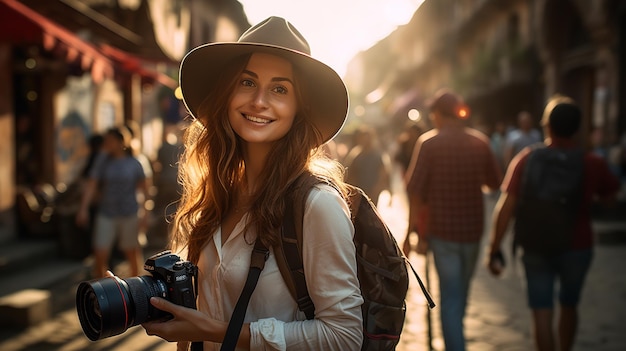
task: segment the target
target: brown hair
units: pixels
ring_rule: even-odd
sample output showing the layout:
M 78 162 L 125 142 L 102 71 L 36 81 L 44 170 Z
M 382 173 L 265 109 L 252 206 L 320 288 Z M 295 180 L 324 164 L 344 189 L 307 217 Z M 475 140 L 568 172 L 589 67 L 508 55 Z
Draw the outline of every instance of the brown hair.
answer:
M 582 119 L 582 114 L 580 109 L 574 100 L 567 96 L 558 94 L 551 97 L 548 101 L 545 107 L 541 123 L 544 129 L 547 125 L 555 137 L 570 138 L 579 130 Z
M 175 217 L 175 229 L 171 244 L 173 248 L 188 247 L 188 260 L 197 263 L 202 249 L 211 237 L 234 202 L 237 191 L 244 187 L 245 163 L 243 157 L 240 138 L 234 132 L 229 123 L 227 109 L 236 84 L 250 57 L 246 55 L 233 61 L 222 70 L 217 82 L 194 114 L 199 118 L 185 132 L 186 148 L 180 160 L 179 176 L 183 187 L 181 202 Z M 319 146 L 323 138 L 309 118 L 307 94 L 301 80 L 302 74 L 294 64 L 294 83 L 297 97 L 298 109 L 291 130 L 276 143 L 267 158 L 268 162 L 259 177 L 264 180 L 252 196 L 252 201 L 250 206 L 248 227 L 254 226 L 259 237 L 267 247 L 278 241 L 278 231 L 284 212 L 285 200 L 290 188 L 305 171 L 326 177 L 338 185 L 340 190 L 345 193 L 342 180 L 344 171 L 339 163 L 326 157 Z

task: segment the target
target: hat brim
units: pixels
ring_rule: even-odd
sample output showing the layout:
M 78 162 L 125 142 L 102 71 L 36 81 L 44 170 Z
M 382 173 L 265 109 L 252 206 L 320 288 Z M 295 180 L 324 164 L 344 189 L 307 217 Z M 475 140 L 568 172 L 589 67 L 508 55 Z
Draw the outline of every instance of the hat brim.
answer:
M 198 109 L 210 90 L 211 84 L 215 82 L 221 69 L 234 58 L 248 54 L 259 52 L 273 54 L 287 59 L 300 69 L 304 76 L 301 84 L 307 84 L 306 91 L 310 96 L 310 107 L 312 122 L 320 132 L 324 142 L 333 138 L 341 129 L 346 119 L 349 103 L 347 90 L 343 81 L 335 71 L 325 64 L 311 57 L 300 52 L 266 44 L 246 43 L 211 43 L 197 47 L 189 52 L 181 62 L 179 78 L 184 103 L 189 112 L 196 118 Z

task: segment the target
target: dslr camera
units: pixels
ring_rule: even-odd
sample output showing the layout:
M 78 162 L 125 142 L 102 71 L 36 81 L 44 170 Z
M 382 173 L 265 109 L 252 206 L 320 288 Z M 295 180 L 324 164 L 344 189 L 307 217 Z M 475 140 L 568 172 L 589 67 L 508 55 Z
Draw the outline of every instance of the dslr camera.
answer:
M 163 251 L 147 259 L 143 268 L 152 274 L 124 279 L 116 277 L 110 277 L 82 282 L 78 286 L 76 298 L 76 306 L 79 319 L 83 331 L 88 338 L 93 341 L 123 333 L 129 328 L 146 322 L 170 318 L 171 314 L 155 308 L 149 303 L 150 297 L 162 297 L 175 304 L 195 309 L 196 305 L 197 281 L 197 267 L 190 262 L 181 260 L 179 256 L 168 251 Z

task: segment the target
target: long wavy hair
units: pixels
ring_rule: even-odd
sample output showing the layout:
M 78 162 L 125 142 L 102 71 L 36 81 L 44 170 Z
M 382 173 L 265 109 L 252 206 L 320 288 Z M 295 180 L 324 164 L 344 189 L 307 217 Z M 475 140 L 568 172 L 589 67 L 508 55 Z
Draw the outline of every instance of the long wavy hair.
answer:
M 185 132 L 185 150 L 180 160 L 179 177 L 183 190 L 181 201 L 174 219 L 174 229 L 171 245 L 173 249 L 188 248 L 188 260 L 197 263 L 202 250 L 235 202 L 236 193 L 245 187 L 245 164 L 241 139 L 233 130 L 228 119 L 228 107 L 238 80 L 251 56 L 247 55 L 234 60 L 226 66 L 195 114 L 197 118 Z M 294 64 L 294 83 L 298 109 L 292 126 L 288 133 L 273 145 L 259 179 L 263 180 L 253 194 L 248 214 L 246 233 L 251 226 L 255 227 L 258 238 L 268 247 L 276 243 L 279 237 L 279 231 L 289 190 L 303 173 L 308 172 L 328 179 L 336 185 L 343 195 L 347 195 L 343 180 L 344 170 L 340 163 L 325 156 L 320 147 L 323 141 L 320 133 L 311 122 L 305 81 L 298 67 Z M 252 244 L 252 239 L 245 238 Z

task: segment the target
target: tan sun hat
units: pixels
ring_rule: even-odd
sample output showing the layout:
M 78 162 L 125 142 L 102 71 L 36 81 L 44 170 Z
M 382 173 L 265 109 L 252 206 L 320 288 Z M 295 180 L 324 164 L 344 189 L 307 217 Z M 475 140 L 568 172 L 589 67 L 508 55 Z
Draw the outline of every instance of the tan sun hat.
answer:
M 197 118 L 198 108 L 209 92 L 211 84 L 215 84 L 216 78 L 224 66 L 233 59 L 240 56 L 257 52 L 273 54 L 287 59 L 295 66 L 299 67 L 304 75 L 301 83 L 306 85 L 305 91 L 310 95 L 309 99 L 312 122 L 320 132 L 325 142 L 333 138 L 342 127 L 345 121 L 349 103 L 347 90 L 344 83 L 337 73 L 329 66 L 311 57 L 308 43 L 295 27 L 284 18 L 276 17 L 270 17 L 245 31 L 237 42 L 221 42 L 205 44 L 192 49 L 182 60 L 180 68 L 180 84 L 184 103 L 191 114 Z

